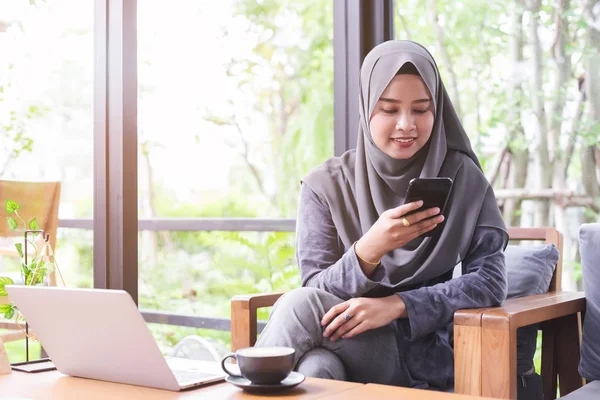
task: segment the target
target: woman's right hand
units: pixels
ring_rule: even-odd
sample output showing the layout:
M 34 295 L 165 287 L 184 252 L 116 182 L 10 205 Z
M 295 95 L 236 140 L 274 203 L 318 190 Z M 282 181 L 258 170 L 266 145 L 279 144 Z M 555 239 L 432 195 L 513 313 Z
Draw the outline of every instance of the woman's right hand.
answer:
M 379 260 L 388 252 L 396 249 L 402 247 L 419 236 L 433 229 L 444 220 L 443 215 L 439 215 L 440 209 L 436 207 L 417 212 L 408 216 L 406 214 L 418 209 L 423 205 L 422 201 L 417 201 L 400 206 L 383 212 L 375 223 L 369 230 L 355 245 L 355 251 L 361 258 L 370 262 L 370 260 Z M 409 226 L 405 226 L 403 218 L 409 221 Z

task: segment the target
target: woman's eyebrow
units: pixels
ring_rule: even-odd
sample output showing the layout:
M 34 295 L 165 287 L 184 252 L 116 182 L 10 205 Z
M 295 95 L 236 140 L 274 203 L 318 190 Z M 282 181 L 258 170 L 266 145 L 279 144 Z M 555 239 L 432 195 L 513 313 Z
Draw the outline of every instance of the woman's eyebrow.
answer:
M 381 97 L 379 100 L 381 101 L 393 103 L 401 103 L 401 101 L 396 99 Z M 431 99 L 429 98 L 424 98 L 422 99 L 415 100 L 411 103 L 420 103 L 431 102 Z

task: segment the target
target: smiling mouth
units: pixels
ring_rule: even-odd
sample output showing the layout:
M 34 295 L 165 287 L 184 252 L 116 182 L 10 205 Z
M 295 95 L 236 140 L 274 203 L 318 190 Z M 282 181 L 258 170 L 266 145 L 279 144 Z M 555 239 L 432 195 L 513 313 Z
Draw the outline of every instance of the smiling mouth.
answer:
M 412 137 L 410 138 L 392 138 L 393 141 L 400 143 L 411 143 L 417 139 Z

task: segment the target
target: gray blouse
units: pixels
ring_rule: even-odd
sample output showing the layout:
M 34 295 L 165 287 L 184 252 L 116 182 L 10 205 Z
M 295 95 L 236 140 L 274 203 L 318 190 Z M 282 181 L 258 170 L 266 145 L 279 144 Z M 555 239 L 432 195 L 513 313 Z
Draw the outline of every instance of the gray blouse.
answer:
M 468 253 L 462 263 L 462 276 L 452 279 L 452 270 L 442 276 L 396 294 L 402 298 L 406 306 L 409 321 L 401 321 L 407 340 L 413 341 L 440 330 L 445 330 L 452 321 L 454 312 L 461 309 L 496 306 L 503 302 L 507 294 L 507 286 L 504 251 L 509 236 L 501 229 L 480 227 L 475 230 Z M 370 297 L 369 292 L 375 292 L 378 297 L 383 293 L 377 282 L 366 277 L 360 267 L 354 248 L 346 249 L 339 238 L 327 204 L 307 185 L 302 185 L 299 204 L 296 233 L 296 250 L 303 286 L 320 288 L 344 300 L 357 297 Z M 389 292 L 382 295 L 390 295 L 395 292 Z

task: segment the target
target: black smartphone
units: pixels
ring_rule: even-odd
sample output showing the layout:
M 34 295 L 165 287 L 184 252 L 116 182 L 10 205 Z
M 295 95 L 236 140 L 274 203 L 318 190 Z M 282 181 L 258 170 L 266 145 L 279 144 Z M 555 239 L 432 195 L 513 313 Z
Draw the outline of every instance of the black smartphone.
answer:
M 417 210 L 411 212 L 406 215 L 409 215 L 424 210 L 435 207 L 440 208 L 440 214 L 444 215 L 447 203 L 451 193 L 453 182 L 451 178 L 443 177 L 437 177 L 435 178 L 415 178 L 410 181 L 406 197 L 405 203 L 408 203 L 421 200 L 423 202 L 423 206 Z M 443 227 L 443 222 L 434 229 L 422 235 L 428 237 L 436 235 Z

